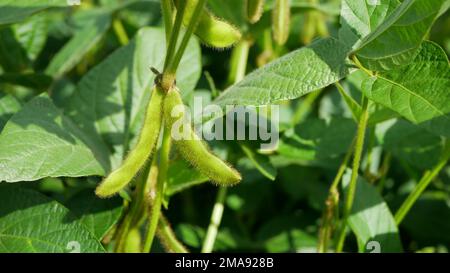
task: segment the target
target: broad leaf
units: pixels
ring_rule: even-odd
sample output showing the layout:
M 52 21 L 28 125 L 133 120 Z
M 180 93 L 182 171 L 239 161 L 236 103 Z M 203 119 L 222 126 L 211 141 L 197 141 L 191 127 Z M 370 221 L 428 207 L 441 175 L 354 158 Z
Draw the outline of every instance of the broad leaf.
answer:
M 323 88 L 345 77 L 351 71 L 346 59 L 348 51 L 347 47 L 338 41 L 332 38 L 319 40 L 307 47 L 302 48 L 286 55 L 251 73 L 245 77 L 242 81 L 228 88 L 214 103 L 222 106 L 229 105 L 266 105 L 284 100 L 295 99 L 318 89 Z
M 53 1 L 45 0 L 2 0 L 0 3 L 0 24 L 8 24 L 18 22 L 40 11 L 53 7 L 68 7 L 68 0 L 51 0 Z
M 177 160 L 170 162 L 169 166 L 167 178 L 167 185 L 164 192 L 167 196 L 171 196 L 175 194 L 193 186 L 201 184 L 209 181 L 209 178 L 203 175 L 191 167 L 183 160 Z
M 3 203 L 0 207 L 0 253 L 6 253 L 43 252 L 47 253 L 78 252 L 105 252 L 99 241 L 90 233 L 86 227 L 77 221 L 67 208 L 39 193 L 31 190 L 15 187 L 2 185 L 0 188 L 0 199 Z
M 419 126 L 416 126 L 404 120 L 394 120 L 392 123 L 391 121 L 379 124 L 376 128 L 376 134 L 378 141 L 383 147 L 385 150 L 390 152 L 398 158 L 401 159 L 410 164 L 421 169 L 426 169 L 431 168 L 437 164 L 440 158 L 444 144 L 440 137 L 434 135 Z
M 46 73 L 55 77 L 58 77 L 69 71 L 82 60 L 87 53 L 95 46 L 96 46 L 108 29 L 111 22 L 111 14 L 103 12 L 99 14 L 93 14 L 94 19 L 89 23 L 85 25 L 82 29 L 75 33 L 71 40 L 56 54 L 47 68 Z
M 25 50 L 29 60 L 34 61 L 37 57 L 40 52 L 43 48 L 47 39 L 48 22 L 46 17 L 41 15 L 37 15 L 30 18 L 22 23 L 14 25 L 13 30 L 16 37 L 19 42 Z
M 277 175 L 277 170 L 271 163 L 267 155 L 264 155 L 257 152 L 254 148 L 249 145 L 245 144 L 241 144 L 240 146 L 246 156 L 252 163 L 257 170 L 263 175 L 267 178 L 273 181 L 274 181 Z
M 398 233 L 398 229 L 392 214 L 387 205 L 379 194 L 376 188 L 371 185 L 362 178 L 358 178 L 355 196 L 351 214 L 349 218 L 349 226 L 356 235 L 361 247 L 365 251 L 369 250 L 367 243 L 372 243 L 379 244 L 381 252 L 402 252 L 402 247 Z M 345 188 L 347 188 L 350 181 L 351 171 L 344 174 L 343 181 Z
M 5 72 L 20 72 L 25 70 L 29 67 L 30 63 L 28 59 L 27 54 L 25 50 L 19 42 L 15 36 L 13 30 L 9 27 L 4 28 L 0 28 L 0 65 Z
M 341 7 L 341 19 L 340 17 L 341 28 L 339 31 L 339 40 L 353 49 L 358 48 L 363 40 L 384 22 L 384 21 L 400 4 L 399 0 L 380 0 L 375 2 L 371 0 L 361 0 L 357 1 L 351 0 L 343 0 Z
M 150 70 L 150 66 L 162 71 L 166 47 L 164 30 L 157 28 L 142 28 L 128 45 L 116 51 L 104 61 L 92 69 L 80 82 L 76 91 L 70 99 L 67 111 L 73 119 L 84 131 L 94 135 L 100 135 L 104 142 L 113 147 L 112 157 L 112 168 L 118 166 L 126 152 L 134 144 L 140 129 L 146 105 L 150 97 L 152 87 L 154 83 L 155 76 Z M 188 92 L 194 88 L 200 76 L 201 69 L 200 50 L 198 43 L 192 39 L 181 62 L 177 76 L 177 84 L 182 92 Z
M 21 111 L 14 115 L 5 126 L 0 136 L 0 181 L 12 182 L 36 180 L 45 177 L 68 176 L 75 177 L 91 175 L 104 175 L 104 168 L 100 162 L 106 160 L 96 151 L 97 144 L 91 141 L 90 137 L 83 132 L 58 110 L 47 96 L 41 96 L 34 99 L 23 107 Z
M 21 106 L 20 102 L 15 98 L 11 95 L 6 95 L 4 96 L 0 94 L 0 133 L 7 122 L 12 116 L 15 113 L 20 110 Z
M 382 24 L 365 37 L 355 52 L 359 59 L 365 67 L 377 71 L 390 70 L 408 63 L 416 55 L 421 44 L 436 19 L 449 4 L 450 0 L 405 0 L 386 18 Z
M 281 140 L 278 151 L 279 154 L 288 157 L 300 159 L 307 161 L 315 161 L 324 160 L 326 161 L 330 158 L 339 156 L 345 154 L 353 140 L 356 130 L 356 124 L 352 119 L 340 118 L 335 118 L 327 122 L 327 121 L 319 119 L 311 119 L 307 120 L 303 123 L 296 126 L 295 130 L 286 132 L 285 136 Z
M 450 91 L 450 69 L 449 62 L 445 53 L 440 47 L 433 43 L 429 42 L 425 42 L 422 46 L 420 52 L 410 65 L 400 69 L 378 74 L 365 80 L 362 85 L 362 90 L 370 99 L 395 111 L 407 119 L 415 123 L 421 123 L 427 121 L 432 123 L 437 122 L 442 126 L 441 131 L 446 128 L 450 128 Z
M 93 190 L 89 188 L 82 191 L 71 197 L 65 205 L 77 217 L 79 222 L 85 225 L 90 232 L 99 240 L 101 240 L 119 219 L 122 212 L 122 199 L 118 196 L 106 199 L 101 199 L 96 196 Z

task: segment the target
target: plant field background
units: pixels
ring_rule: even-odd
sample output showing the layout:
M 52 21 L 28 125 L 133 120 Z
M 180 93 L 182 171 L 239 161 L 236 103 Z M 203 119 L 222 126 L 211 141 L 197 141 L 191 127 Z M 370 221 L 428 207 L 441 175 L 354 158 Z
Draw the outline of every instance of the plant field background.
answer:
M 287 41 L 278 42 L 274 37 L 273 8 L 275 0 L 265 2 L 260 20 L 253 24 L 248 21 L 242 0 L 207 0 L 207 6 L 212 13 L 235 26 L 243 35 L 234 48 L 218 49 L 202 44 L 198 37 L 191 38 L 177 72 L 177 84 L 186 105 L 192 105 L 195 95 L 223 106 L 230 103 L 257 105 L 276 104 L 280 106 L 279 146 L 269 153 L 260 153 L 257 141 L 213 141 L 209 143 L 215 153 L 230 162 L 242 175 L 243 181 L 234 187 L 222 188 L 208 182 L 208 178 L 194 169 L 173 149 L 170 159 L 164 191 L 155 193 L 162 196 L 162 214 L 152 252 L 176 251 L 167 240 L 174 238 L 190 252 L 201 252 L 212 238 L 205 239 L 215 205 L 224 206 L 217 237 L 213 237 L 213 252 L 297 252 L 336 251 L 345 214 L 346 200 L 352 177 L 352 149 L 362 114 L 368 115 L 354 200 L 346 222 L 344 252 L 449 252 L 450 248 L 450 137 L 450 32 L 449 1 L 439 0 L 356 0 L 291 0 Z M 137 140 L 155 77 L 150 67 L 163 70 L 166 42 L 160 0 L 80 0 L 80 5 L 68 5 L 67 1 L 0 0 L 0 252 L 115 252 L 118 238 L 127 244 L 119 252 L 137 252 L 142 247 L 151 217 L 147 198 L 139 199 L 139 186 L 148 176 L 151 160 L 127 188 L 111 198 L 98 198 L 94 189 L 110 171 L 118 167 Z M 424 185 L 404 215 L 398 212 L 408 196 Z M 393 24 L 386 23 L 401 6 L 406 8 L 403 17 Z M 343 178 L 332 185 L 340 170 Z M 395 37 L 406 39 L 393 43 Z

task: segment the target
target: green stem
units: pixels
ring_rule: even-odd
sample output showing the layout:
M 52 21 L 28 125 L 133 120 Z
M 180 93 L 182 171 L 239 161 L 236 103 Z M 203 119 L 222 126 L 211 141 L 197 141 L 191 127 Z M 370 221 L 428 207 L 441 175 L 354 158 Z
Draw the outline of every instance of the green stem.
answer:
M 384 157 L 382 165 L 379 171 L 379 177 L 380 177 L 377 188 L 381 196 L 383 193 L 383 192 L 385 185 L 391 162 L 392 156 L 390 152 L 387 152 L 385 156 Z
M 230 71 L 228 79 L 229 84 L 237 83 L 243 79 L 246 73 L 247 63 L 249 52 L 251 46 L 251 42 L 246 39 L 242 39 L 236 46 L 233 50 L 232 53 L 230 67 Z
M 181 1 L 178 9 L 176 13 L 176 16 L 175 21 L 171 29 L 170 34 L 170 38 L 167 42 L 167 51 L 164 66 L 164 70 L 165 72 L 172 61 L 172 60 L 174 56 L 179 37 L 179 35 L 181 28 L 183 20 L 185 8 L 186 8 L 186 1 Z
M 356 139 L 353 162 L 351 179 L 348 187 L 348 191 L 344 206 L 343 215 L 340 232 L 338 238 L 338 242 L 336 248 L 336 252 L 342 252 L 345 240 L 346 231 L 346 227 L 348 223 L 348 219 L 350 215 L 352 208 L 355 196 L 357 181 L 361 160 L 364 144 L 365 135 L 369 113 L 368 108 L 369 102 L 367 98 L 363 96 L 362 109 L 359 121 Z
M 217 196 L 215 204 L 213 210 L 209 226 L 206 235 L 202 248 L 201 253 L 211 253 L 214 247 L 215 242 L 223 214 L 224 208 L 224 204 L 227 193 L 227 187 L 220 187 Z
M 226 196 L 227 192 L 227 188 L 223 187 L 220 187 L 217 194 L 216 200 L 211 217 L 210 222 L 205 239 L 203 245 L 202 249 L 202 253 L 210 253 L 213 249 L 217 234 L 223 214 L 224 207 L 224 203 Z M 239 43 L 235 48 L 233 48 L 231 64 L 230 73 L 229 79 L 233 79 L 236 83 L 244 78 L 247 65 L 248 55 L 251 44 L 251 42 L 247 40 L 243 39 Z
M 149 222 L 149 226 L 145 238 L 143 250 L 144 253 L 149 253 L 151 249 L 153 241 L 160 217 L 161 211 L 162 202 L 164 193 L 164 187 L 166 179 L 169 161 L 170 150 L 171 144 L 170 132 L 168 130 L 164 130 L 162 144 L 160 149 L 159 172 L 158 170 L 157 182 L 156 186 L 155 197 L 151 205 L 151 209 Z
M 328 249 L 328 241 L 331 236 L 333 222 L 333 218 L 335 217 L 334 213 L 337 207 L 339 201 L 339 197 L 338 186 L 344 174 L 349 162 L 353 152 L 354 140 L 348 150 L 341 165 L 340 166 L 336 175 L 329 190 L 329 194 L 326 203 L 326 207 L 323 213 L 322 221 L 322 225 L 319 232 L 319 236 L 318 253 L 325 253 Z
M 173 26 L 173 14 L 174 16 L 172 2 L 171 0 L 161 0 L 162 13 L 164 21 L 165 32 L 166 34 L 166 41 L 169 41 L 171 34 L 171 33 Z
M 197 26 L 199 21 L 200 21 L 201 15 L 206 4 L 206 0 L 199 0 L 195 9 L 192 17 L 188 25 L 185 33 L 179 46 L 175 56 L 165 69 L 164 73 L 170 75 L 175 75 L 177 69 L 187 46 L 191 37 Z M 180 2 L 186 2 L 185 0 Z M 178 13 L 177 16 L 178 18 Z
M 444 147 L 444 152 L 440 160 L 436 166 L 430 170 L 426 171 L 421 179 L 414 189 L 403 203 L 400 208 L 396 213 L 394 218 L 398 226 L 402 222 L 405 217 L 415 203 L 424 191 L 428 186 L 445 166 L 450 157 L 450 141 L 447 141 L 445 148 Z
M 113 21 L 113 29 L 119 41 L 122 46 L 127 45 L 129 42 L 129 38 L 122 23 L 120 19 L 116 18 Z
M 157 235 L 167 252 L 176 253 L 189 253 L 189 252 L 186 248 L 176 237 L 174 232 L 170 226 L 170 224 L 166 218 L 162 215 L 160 217 L 159 225 L 157 231 Z

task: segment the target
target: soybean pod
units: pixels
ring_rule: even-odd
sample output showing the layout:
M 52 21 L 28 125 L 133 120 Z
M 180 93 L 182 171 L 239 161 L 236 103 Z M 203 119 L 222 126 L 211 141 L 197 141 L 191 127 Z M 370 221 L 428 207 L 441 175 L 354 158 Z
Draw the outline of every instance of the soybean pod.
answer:
M 164 117 L 166 128 L 170 132 L 176 148 L 185 159 L 198 170 L 209 178 L 214 182 L 222 186 L 228 186 L 236 184 L 242 179 L 240 174 L 226 163 L 213 154 L 206 145 L 197 135 L 190 124 L 188 126 L 184 126 L 183 130 L 187 130 L 187 133 L 183 133 L 183 137 L 175 136 L 178 132 L 172 130 L 176 128 L 175 124 L 186 119 L 183 103 L 177 88 L 173 88 L 168 91 L 164 104 Z
M 272 27 L 273 35 L 275 42 L 279 45 L 284 45 L 289 37 L 290 27 L 290 0 L 276 0 L 275 3 L 272 14 Z
M 265 0 L 245 0 L 245 13 L 249 22 L 253 24 L 259 21 L 263 13 L 264 1 Z
M 161 88 L 154 86 L 151 97 L 146 112 L 143 126 L 137 143 L 119 168 L 110 173 L 96 189 L 96 194 L 101 197 L 106 197 L 111 196 L 117 193 L 126 186 L 143 166 L 154 150 L 161 130 L 162 116 L 162 106 L 165 94 Z
M 241 39 L 242 35 L 234 26 L 216 17 L 207 10 L 205 9 L 202 13 L 195 31 L 195 33 L 203 43 L 212 47 L 217 48 L 226 48 L 231 46 L 238 42 Z M 188 25 L 191 20 L 194 11 L 196 6 L 197 6 L 198 0 L 175 0 L 175 5 L 178 9 L 180 1 L 186 1 L 186 7 L 184 12 L 183 23 L 184 25 Z

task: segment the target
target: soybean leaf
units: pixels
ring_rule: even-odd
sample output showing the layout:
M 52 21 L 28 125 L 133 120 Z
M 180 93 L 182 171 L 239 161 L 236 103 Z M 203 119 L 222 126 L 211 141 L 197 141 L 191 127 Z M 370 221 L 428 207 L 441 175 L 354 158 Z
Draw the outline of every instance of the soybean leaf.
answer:
M 55 77 L 59 77 L 70 70 L 81 61 L 86 54 L 95 46 L 96 46 L 108 29 L 111 22 L 111 13 L 101 12 L 98 14 L 93 14 L 94 19 L 91 18 L 89 23 L 86 24 L 81 30 L 77 31 L 70 41 L 57 53 L 48 66 L 45 72 Z
M 376 134 L 378 141 L 383 147 L 385 150 L 390 152 L 398 158 L 402 159 L 413 166 L 423 169 L 431 168 L 437 164 L 442 153 L 443 145 L 441 138 L 431 133 L 420 127 L 403 120 L 396 120 L 383 123 L 376 127 Z
M 97 197 L 92 189 L 85 189 L 70 198 L 65 205 L 77 218 L 79 222 L 85 225 L 90 232 L 94 235 L 97 240 L 101 240 L 119 219 L 122 212 L 122 200 L 120 197 L 116 196 L 112 198 L 105 199 L 101 199 Z
M 41 96 L 35 98 L 24 106 L 21 111 L 15 114 L 8 122 L 0 135 L 0 181 L 12 182 L 36 180 L 45 177 L 69 176 L 74 177 L 93 175 L 104 175 L 104 169 L 103 165 L 107 161 L 97 149 L 99 145 L 83 132 L 56 108 L 47 96 Z
M 47 39 L 48 25 L 48 21 L 46 17 L 40 14 L 31 17 L 22 23 L 13 25 L 13 31 L 15 36 L 22 47 L 26 52 L 27 56 L 30 61 L 34 61 L 37 57 L 43 48 Z
M 78 222 L 68 209 L 57 202 L 37 192 L 27 189 L 16 187 L 2 185 L 0 188 L 0 200 L 2 200 L 2 206 L 0 206 L 0 252 L 4 253 L 33 252 L 58 253 L 74 251 L 85 252 L 105 252 L 99 241 L 91 234 L 85 226 Z
M 45 90 L 50 87 L 52 82 L 52 78 L 47 75 L 39 73 L 5 73 L 0 75 L 0 83 L 7 83 L 31 88 L 38 92 Z
M 279 216 L 265 223 L 258 231 L 256 236 L 258 240 L 263 242 L 263 245 L 266 251 L 272 253 L 295 252 L 308 252 L 315 251 L 317 246 L 317 237 L 301 229 L 304 225 L 302 217 L 297 217 L 290 215 L 289 216 L 283 215 L 284 216 Z
M 355 51 L 356 54 L 363 65 L 369 69 L 377 71 L 390 70 L 408 63 L 416 55 L 421 44 L 436 19 L 450 4 L 450 0 L 405 0 L 375 29 L 363 39 L 361 43 Z M 377 18 L 376 14 L 370 17 Z
M 318 119 L 311 119 L 307 120 L 303 123 L 296 126 L 294 130 L 288 131 L 282 138 L 277 152 L 285 157 L 300 158 L 306 161 L 326 161 L 330 158 L 336 157 L 345 154 L 351 143 L 356 130 L 355 122 L 351 119 L 345 118 L 334 118 L 329 121 Z
M 20 110 L 21 106 L 20 102 L 11 95 L 1 95 L 0 93 L 0 132 L 1 132 L 4 126 L 13 114 Z
M 248 75 L 240 82 L 230 87 L 213 102 L 221 106 L 230 105 L 265 105 L 284 100 L 295 99 L 318 89 L 323 88 L 345 77 L 350 71 L 347 61 L 348 48 L 334 38 L 320 39 L 307 47 L 302 48 L 286 55 L 253 72 Z
M 340 19 L 341 27 L 339 31 L 339 40 L 353 49 L 357 49 L 361 44 L 365 38 L 381 25 L 392 13 L 400 4 L 399 0 L 378 0 L 380 1 L 364 0 L 357 1 L 351 0 L 343 0 L 341 6 L 341 17 Z
M 177 160 L 171 162 L 169 166 L 167 178 L 167 186 L 164 192 L 167 196 L 171 196 L 175 194 L 193 186 L 201 184 L 209 181 L 209 178 L 202 174 L 197 171 L 191 167 L 183 160 Z
M 22 21 L 23 20 L 37 12 L 53 7 L 68 7 L 68 0 L 51 0 L 53 1 L 45 0 L 19 0 L 21 1 L 13 0 L 2 0 L 0 4 L 0 25 L 4 24 L 8 24 Z
M 376 102 L 395 111 L 407 119 L 415 123 L 422 123 L 428 121 L 429 128 L 433 127 L 442 131 L 447 130 L 447 134 L 450 127 L 450 104 L 448 103 L 450 100 L 450 68 L 447 56 L 440 47 L 433 43 L 429 42 L 424 42 L 419 53 L 410 65 L 397 70 L 378 74 L 365 80 L 362 85 L 362 90 L 367 97 Z M 438 128 L 441 126 L 445 128 Z
M 0 65 L 5 72 L 20 72 L 25 70 L 29 67 L 30 63 L 28 59 L 27 54 L 25 50 L 19 42 L 13 31 L 9 26 L 5 28 L 0 28 Z
M 244 153 L 247 157 L 252 163 L 257 170 L 267 178 L 271 180 L 275 180 L 277 174 L 277 170 L 272 164 L 267 156 L 259 153 L 253 149 L 250 145 L 245 144 L 241 144 L 240 146 Z
M 425 247 L 433 245 L 450 245 L 450 235 L 447 231 L 450 227 L 450 205 L 448 201 L 449 199 L 448 193 L 440 192 L 425 192 L 417 201 L 414 205 L 413 209 L 407 215 L 402 223 L 402 229 L 417 242 L 420 247 Z M 403 197 L 398 200 L 399 202 L 403 201 Z
M 364 251 L 366 246 L 369 242 L 374 242 L 379 244 L 381 252 L 402 252 L 402 247 L 395 221 L 389 208 L 382 198 L 379 194 L 376 188 L 371 185 L 362 178 L 358 178 L 355 196 L 351 214 L 348 221 L 350 227 L 357 237 L 358 241 L 364 246 Z M 351 171 L 348 171 L 343 178 L 343 182 L 346 190 L 350 181 Z
M 125 153 L 135 142 L 141 126 L 145 109 L 148 102 L 155 77 L 149 68 L 154 67 L 162 71 L 166 47 L 165 42 L 165 34 L 162 29 L 146 27 L 139 30 L 135 38 L 126 46 L 117 50 L 104 61 L 92 69 L 79 83 L 76 91 L 70 99 L 66 111 L 81 128 L 92 136 L 98 135 L 102 137 L 97 141 L 102 141 L 113 148 L 112 157 L 112 167 L 118 167 Z M 200 48 L 196 40 L 191 40 L 185 54 L 182 59 L 177 77 L 177 84 L 182 92 L 188 92 L 194 88 L 200 76 L 201 69 Z

